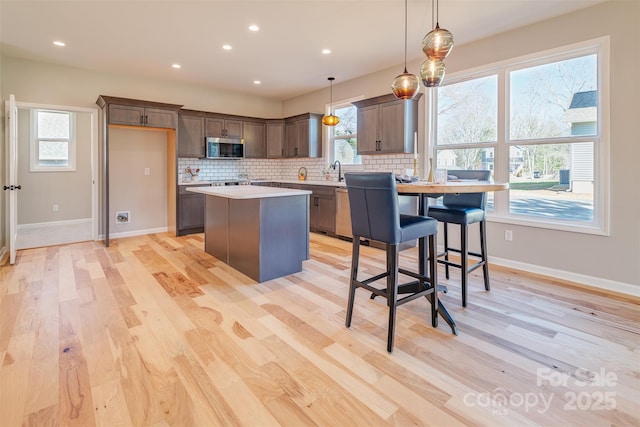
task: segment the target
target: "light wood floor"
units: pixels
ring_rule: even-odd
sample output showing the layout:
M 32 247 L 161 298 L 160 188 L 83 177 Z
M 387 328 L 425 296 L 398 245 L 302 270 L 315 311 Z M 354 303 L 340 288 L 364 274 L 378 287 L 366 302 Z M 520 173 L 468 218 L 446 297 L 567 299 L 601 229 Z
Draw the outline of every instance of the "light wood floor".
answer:
M 639 301 L 591 292 L 546 279 L 492 267 L 492 291 L 484 292 L 478 275 L 472 276 L 468 308 L 461 309 L 457 274 L 449 282 L 449 293 L 440 297 L 458 323 L 459 336 L 453 336 L 443 320 L 437 329 L 430 327 L 428 300 L 420 299 L 399 307 L 394 354 L 386 353 L 387 309 L 382 299 L 370 300 L 366 291 L 358 290 L 352 328 L 344 327 L 351 244 L 312 233 L 311 257 L 301 273 L 258 285 L 203 252 L 203 235 L 179 237 L 160 234 L 114 240 L 108 249 L 100 243 L 84 243 L 20 251 L 16 266 L 0 266 L 0 426 L 42 425 L 103 426 L 383 426 L 387 425 L 640 426 Z M 384 260 L 382 251 L 364 247 L 361 271 L 378 272 Z M 401 264 L 414 267 L 415 249 L 402 252 Z

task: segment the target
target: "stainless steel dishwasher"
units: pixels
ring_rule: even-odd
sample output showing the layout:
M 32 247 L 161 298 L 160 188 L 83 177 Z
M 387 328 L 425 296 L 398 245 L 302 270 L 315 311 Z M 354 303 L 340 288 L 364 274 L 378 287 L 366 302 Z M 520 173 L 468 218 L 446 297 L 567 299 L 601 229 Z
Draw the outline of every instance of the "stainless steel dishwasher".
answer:
M 336 196 L 336 216 L 335 229 L 336 235 L 346 237 L 352 237 L 351 221 L 348 194 L 347 188 L 336 188 L 335 192 Z

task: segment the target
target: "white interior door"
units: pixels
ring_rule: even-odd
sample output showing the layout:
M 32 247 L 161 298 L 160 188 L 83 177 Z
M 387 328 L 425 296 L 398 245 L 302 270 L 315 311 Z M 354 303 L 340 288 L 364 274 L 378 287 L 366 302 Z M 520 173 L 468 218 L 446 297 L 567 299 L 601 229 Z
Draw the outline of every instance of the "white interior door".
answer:
M 8 121 L 8 176 L 8 181 L 4 188 L 8 193 L 9 229 L 9 242 L 10 264 L 14 264 L 16 257 L 17 221 L 18 207 L 17 198 L 18 190 L 22 187 L 17 183 L 18 175 L 18 140 L 17 136 L 18 122 L 18 115 L 15 97 L 12 93 L 6 106 L 5 116 Z

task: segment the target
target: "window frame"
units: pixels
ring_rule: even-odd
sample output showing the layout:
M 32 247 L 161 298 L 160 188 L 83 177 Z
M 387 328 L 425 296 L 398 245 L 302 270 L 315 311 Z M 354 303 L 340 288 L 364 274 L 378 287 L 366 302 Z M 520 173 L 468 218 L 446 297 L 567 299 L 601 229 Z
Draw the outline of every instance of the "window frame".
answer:
M 331 111 L 335 111 L 341 108 L 348 107 L 352 107 L 356 109 L 356 133 L 348 136 L 351 137 L 355 137 L 357 141 L 357 108 L 352 103 L 366 98 L 364 96 L 360 96 L 352 98 L 346 99 L 333 102 L 333 104 L 326 104 L 325 109 L 325 114 L 331 114 Z M 328 160 L 331 166 L 336 160 L 334 147 L 335 139 L 344 139 L 344 134 L 340 138 L 336 138 L 334 130 L 336 128 L 322 125 L 326 128 L 326 147 L 325 156 Z M 362 162 L 359 164 L 341 164 L 342 170 L 345 171 L 364 171 L 365 160 L 361 156 Z
M 35 108 L 30 110 L 30 149 L 29 153 L 30 161 L 30 172 L 76 172 L 76 152 L 77 150 L 75 126 L 75 112 L 66 110 L 59 110 L 47 108 Z M 38 112 L 44 112 L 61 113 L 69 115 L 69 138 L 39 138 L 38 133 Z M 40 141 L 67 141 L 68 145 L 67 153 L 68 155 L 68 164 L 65 166 L 41 166 L 39 153 Z
M 610 170 L 609 113 L 610 109 L 609 94 L 610 42 L 609 35 L 599 38 L 534 53 L 454 73 L 448 75 L 442 86 L 459 83 L 496 74 L 498 81 L 497 95 L 498 121 L 496 142 L 473 142 L 461 144 L 437 145 L 438 90 L 433 90 L 429 98 L 430 112 L 426 114 L 429 122 L 429 141 L 430 151 L 435 157 L 438 150 L 449 149 L 494 148 L 494 180 L 501 182 L 509 182 L 509 171 L 510 147 L 519 145 L 565 144 L 569 143 L 592 142 L 594 147 L 594 172 L 593 221 L 572 221 L 509 213 L 510 198 L 510 190 L 495 192 L 493 210 L 486 213 L 490 221 L 589 234 L 610 235 Z M 597 54 L 597 129 L 595 135 L 577 135 L 567 137 L 509 140 L 510 110 L 510 84 L 509 77 L 511 72 L 541 65 L 588 55 Z

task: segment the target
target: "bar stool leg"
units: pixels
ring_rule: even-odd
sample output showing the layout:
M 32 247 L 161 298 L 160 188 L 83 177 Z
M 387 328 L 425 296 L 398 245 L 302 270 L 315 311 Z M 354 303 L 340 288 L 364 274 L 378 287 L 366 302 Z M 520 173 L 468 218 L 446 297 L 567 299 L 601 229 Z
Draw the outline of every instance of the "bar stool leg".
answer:
M 435 251 L 437 250 L 436 239 L 436 235 L 431 235 L 428 240 L 429 250 L 429 254 L 433 254 L 429 259 L 429 274 L 430 284 L 434 292 L 431 295 L 431 316 L 432 326 L 437 328 L 438 324 L 438 298 L 437 291 L 438 293 L 437 285 L 438 287 L 437 276 L 437 258 L 435 255 Z
M 445 265 L 445 276 L 447 280 L 450 278 L 449 273 L 449 263 L 448 265 L 449 258 L 449 254 L 448 233 L 448 223 L 444 222 L 443 224 L 444 232 L 444 249 L 445 261 L 448 261 Z
M 388 273 L 387 280 L 387 303 L 389 310 L 388 341 L 387 350 L 390 354 L 393 350 L 394 344 L 394 334 L 397 302 L 398 280 L 398 249 L 397 245 L 393 245 L 387 244 L 386 253 L 387 251 L 387 269 Z
M 345 327 L 350 327 L 352 318 L 354 303 L 356 287 L 357 274 L 359 257 L 360 241 L 359 236 L 353 236 L 352 264 L 351 271 L 351 275 L 349 291 L 347 312 L 345 322 Z
M 483 264 L 483 271 L 485 290 L 490 291 L 490 285 L 489 276 L 487 255 L 486 240 L 486 222 L 482 220 L 479 224 L 480 230 L 481 257 Z
M 466 308 L 467 298 L 467 290 L 468 268 L 468 237 L 467 228 L 466 224 L 461 224 L 460 228 L 461 240 L 461 251 L 460 256 L 461 256 L 462 296 L 462 306 Z

